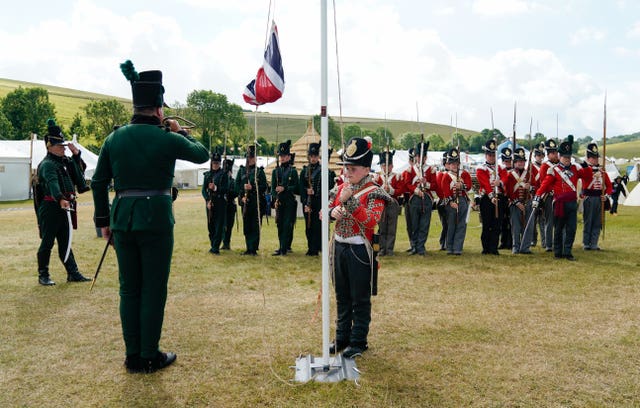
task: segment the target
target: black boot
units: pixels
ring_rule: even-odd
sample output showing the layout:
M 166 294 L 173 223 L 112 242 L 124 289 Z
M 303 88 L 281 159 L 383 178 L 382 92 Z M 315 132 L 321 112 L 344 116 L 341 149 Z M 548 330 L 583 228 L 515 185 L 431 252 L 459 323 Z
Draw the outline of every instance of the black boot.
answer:
M 67 282 L 85 282 L 93 280 L 84 276 L 79 272 L 79 271 L 73 255 L 73 253 L 71 250 L 69 257 L 64 265 L 67 272 Z
M 139 354 L 131 354 L 133 355 L 128 355 L 126 356 L 124 364 L 126 369 L 128 373 L 140 373 L 144 372 L 142 368 L 142 366 L 141 359 Z
M 165 368 L 175 362 L 177 357 L 175 353 L 170 352 L 166 353 L 158 351 L 155 358 L 151 359 L 140 358 L 141 368 L 143 372 L 148 373 L 152 373 L 158 370 Z
M 38 281 L 40 285 L 46 286 L 50 286 L 55 285 L 55 282 L 50 279 L 49 270 L 48 265 L 50 257 L 50 251 L 44 251 L 42 252 L 38 252 L 37 256 L 38 264 L 38 272 L 39 276 Z

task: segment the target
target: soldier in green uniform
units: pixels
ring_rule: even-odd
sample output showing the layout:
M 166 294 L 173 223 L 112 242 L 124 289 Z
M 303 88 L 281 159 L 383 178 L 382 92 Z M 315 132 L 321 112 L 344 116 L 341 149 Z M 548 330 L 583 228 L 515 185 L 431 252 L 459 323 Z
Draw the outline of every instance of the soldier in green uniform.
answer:
M 224 159 L 223 168 L 228 177 L 229 189 L 227 193 L 226 206 L 226 218 L 223 242 L 221 249 L 226 250 L 231 250 L 230 245 L 232 233 L 237 212 L 236 198 L 237 196 L 235 189 L 235 182 L 232 171 L 234 163 L 234 159 Z
M 92 280 L 83 276 L 78 269 L 71 246 L 71 239 L 72 229 L 77 229 L 76 204 L 76 186 L 80 194 L 90 189 L 85 185 L 84 172 L 85 165 L 81 158 L 81 152 L 71 143 L 67 144 L 59 126 L 51 119 L 48 119 L 48 133 L 44 138 L 48 153 L 38 166 L 37 173 L 37 181 L 35 185 L 34 198 L 41 241 L 37 254 L 39 281 L 40 285 L 49 286 L 55 285 L 54 281 L 50 279 L 49 268 L 50 255 L 55 239 L 58 243 L 58 254 L 66 269 L 68 282 L 82 282 Z M 71 159 L 65 155 L 65 145 L 72 153 Z
M 204 172 L 204 180 L 202 188 L 202 195 L 206 202 L 207 220 L 210 244 L 209 252 L 215 255 L 219 255 L 219 251 L 225 228 L 227 209 L 226 195 L 229 189 L 229 179 L 228 175 L 221 167 L 221 155 L 216 151 L 211 154 L 210 171 Z
M 204 163 L 209 157 L 206 148 L 192 138 L 173 120 L 164 121 L 162 71 L 135 72 L 132 62 L 128 61 L 120 66 L 132 86 L 134 112 L 130 123 L 115 130 L 108 136 L 103 144 L 92 181 L 96 227 L 101 227 L 105 239 L 112 239 L 118 258 L 120 290 L 120 314 L 126 353 L 125 366 L 130 373 L 157 371 L 175 362 L 176 354 L 161 352 L 159 348 L 174 240 L 173 233 L 174 221 L 171 190 L 177 158 L 197 163 Z M 108 187 L 113 179 L 116 195 L 109 210 Z
M 246 251 L 241 254 L 246 255 L 256 256 L 259 248 L 260 238 L 260 226 L 266 210 L 266 199 L 265 195 L 267 187 L 266 176 L 262 167 L 257 168 L 255 149 L 255 145 L 250 145 L 247 150 L 246 157 L 246 166 L 240 166 L 237 173 L 235 183 L 235 188 L 239 203 L 242 209 L 243 231 L 245 237 Z M 257 187 L 256 184 L 256 174 L 257 176 Z
M 298 193 L 299 183 L 298 174 L 296 168 L 290 163 L 291 155 L 290 151 L 291 141 L 288 140 L 278 146 L 278 157 L 279 163 L 272 172 L 271 181 L 271 196 L 273 197 L 274 207 L 276 212 L 275 219 L 278 232 L 279 248 L 271 255 L 276 256 L 286 255 L 289 247 L 292 241 L 294 224 L 296 220 L 297 212 L 297 203 L 295 195 Z
M 321 232 L 321 222 L 320 217 L 322 193 L 321 184 L 320 143 L 310 143 L 308 149 L 308 156 L 309 164 L 304 166 L 300 173 L 300 199 L 303 206 L 303 210 L 305 221 L 308 250 L 305 255 L 310 256 L 317 256 L 322 249 Z M 336 174 L 329 168 L 328 180 L 329 184 L 329 190 L 334 189 Z M 329 157 L 331 154 L 331 149 L 329 149 Z

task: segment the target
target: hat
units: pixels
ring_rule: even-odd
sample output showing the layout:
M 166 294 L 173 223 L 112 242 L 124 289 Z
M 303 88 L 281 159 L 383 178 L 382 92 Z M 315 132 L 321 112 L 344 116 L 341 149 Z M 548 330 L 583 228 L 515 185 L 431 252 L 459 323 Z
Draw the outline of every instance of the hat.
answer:
M 444 166 L 447 162 L 447 156 L 448 152 L 446 151 L 444 152 L 443 153 L 442 159 L 442 163 Z
M 489 139 L 482 148 L 482 150 L 486 153 L 495 153 L 497 148 L 497 141 L 494 139 Z
M 587 145 L 586 154 L 587 152 L 587 157 L 600 157 L 597 144 L 595 143 L 590 143 Z
M 321 142 L 317 142 L 319 143 L 310 143 L 308 147 L 308 151 L 307 154 L 310 155 L 320 155 L 320 152 Z
M 513 158 L 513 153 L 510 147 L 504 147 L 501 151 L 501 158 L 503 161 L 506 160 L 512 160 Z
M 573 135 L 568 135 L 567 140 L 561 143 L 558 149 L 560 156 L 565 157 L 571 157 L 572 153 L 573 137 Z
M 533 149 L 534 156 L 535 155 L 544 155 L 544 151 L 545 147 L 544 141 L 540 143 L 535 145 Z
M 47 126 L 48 128 L 47 133 L 44 137 L 44 141 L 47 148 L 48 147 L 60 144 L 65 144 L 65 140 L 60 127 L 56 125 L 55 120 L 53 119 L 47 119 Z
M 292 154 L 290 152 L 291 140 L 288 140 L 284 142 L 279 144 L 278 149 L 278 155 L 288 155 Z
M 213 151 L 212 151 L 210 155 L 210 158 L 212 162 L 221 162 L 222 160 L 221 154 L 219 153 L 217 149 Z
M 132 62 L 128 60 L 119 65 L 123 74 L 131 83 L 133 104 L 134 108 L 157 107 L 167 106 L 164 102 L 163 96 L 165 91 L 162 82 L 162 72 L 158 70 L 145 71 L 140 73 L 136 72 Z
M 513 153 L 513 160 L 516 161 L 526 161 L 526 156 L 524 148 L 520 147 L 519 147 L 515 149 Z
M 395 150 L 391 151 L 386 151 L 379 153 L 379 164 L 382 165 L 387 163 L 387 162 L 392 165 L 393 163 L 393 157 L 395 154 Z
M 452 148 L 446 152 L 446 162 L 449 163 L 459 163 L 460 161 L 460 157 L 459 152 L 456 148 Z
M 370 167 L 374 153 L 371 151 L 372 143 L 362 138 L 355 137 L 350 139 L 346 146 L 346 148 L 341 161 L 336 164 L 341 165 L 354 165 L 366 167 Z
M 234 164 L 234 160 L 236 159 L 225 159 L 223 162 L 223 167 L 224 171 L 228 171 L 232 169 Z
M 552 139 L 549 139 L 544 142 L 544 147 L 547 152 L 553 152 L 558 151 L 558 147 L 556 141 Z
M 252 144 L 247 146 L 247 150 L 245 153 L 245 157 L 250 158 L 256 157 L 256 146 Z

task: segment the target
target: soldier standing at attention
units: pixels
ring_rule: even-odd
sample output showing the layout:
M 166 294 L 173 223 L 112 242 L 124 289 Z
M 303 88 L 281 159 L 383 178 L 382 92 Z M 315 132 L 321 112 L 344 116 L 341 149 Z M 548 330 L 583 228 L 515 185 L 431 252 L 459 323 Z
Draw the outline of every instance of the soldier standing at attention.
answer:
M 443 251 L 447 249 L 447 234 L 448 230 L 446 204 L 443 195 L 438 201 L 437 206 L 437 210 L 438 214 L 442 227 L 441 233 L 439 238 L 440 250 Z M 446 194 L 442 190 L 442 177 L 446 174 L 450 167 L 449 163 L 447 163 L 447 159 L 448 151 L 444 151 L 442 160 L 443 170 L 438 172 L 436 178 L 437 182 L 440 186 L 440 189 L 443 194 Z
M 472 182 L 470 174 L 465 170 L 460 168 L 460 157 L 459 152 L 456 148 L 452 148 L 447 153 L 446 158 L 448 169 L 442 176 L 440 188 L 445 209 L 447 230 L 446 245 L 448 255 L 461 255 L 466 234 L 467 224 L 466 220 L 469 204 L 468 191 L 472 190 Z
M 481 254 L 488 254 L 499 255 L 498 248 L 501 220 L 504 215 L 499 205 L 498 200 L 503 191 L 500 177 L 496 175 L 496 154 L 497 144 L 495 139 L 489 139 L 482 148 L 485 153 L 485 163 L 477 168 L 476 173 L 479 185 L 480 205 L 480 216 L 482 225 L 481 240 L 483 250 Z
M 512 240 L 511 227 L 509 213 L 509 198 L 505 190 L 504 193 L 499 196 L 499 200 L 500 210 L 503 215 L 501 219 L 500 238 L 500 244 L 499 249 L 507 249 L 511 250 L 513 245 Z M 513 168 L 513 149 L 506 147 L 501 150 L 501 159 L 502 163 L 499 167 L 499 176 L 504 186 L 508 177 L 509 173 Z
M 226 208 L 226 218 L 223 242 L 221 249 L 226 250 L 231 250 L 230 245 L 234 223 L 237 212 L 237 207 L 236 200 L 237 195 L 235 189 L 235 183 L 232 172 L 234 163 L 234 159 L 225 159 L 223 163 L 223 169 L 228 178 L 229 190 L 227 191 Z
M 80 194 L 89 190 L 85 183 L 84 174 L 85 165 L 81 158 L 81 151 L 71 143 L 66 143 L 60 127 L 56 125 L 54 119 L 48 119 L 48 132 L 44 139 L 47 150 L 47 154 L 37 167 L 37 182 L 35 186 L 34 198 L 41 242 L 37 253 L 39 284 L 46 286 L 56 285 L 54 281 L 50 279 L 49 268 L 49 263 L 54 240 L 58 241 L 58 253 L 67 273 L 67 282 L 83 282 L 92 280 L 83 276 L 78 269 L 71 246 L 71 229 L 77 229 L 76 186 Z M 72 153 L 71 159 L 65 155 L 65 145 Z
M 347 181 L 332 190 L 329 197 L 329 210 L 331 219 L 336 221 L 332 243 L 332 267 L 337 305 L 336 336 L 334 344 L 330 348 L 330 352 L 335 353 L 343 350 L 343 357 L 350 358 L 361 355 L 368 347 L 368 335 L 371 318 L 371 297 L 375 292 L 375 272 L 377 268 L 371 244 L 375 228 L 379 221 L 386 203 L 390 202 L 390 197 L 371 180 L 370 169 L 373 156 L 370 142 L 362 138 L 352 138 L 347 144 L 341 164 L 346 166 Z
M 267 186 L 266 176 L 262 167 L 257 167 L 255 145 L 249 145 L 247 149 L 246 158 L 246 166 L 240 166 L 237 173 L 235 183 L 235 190 L 242 210 L 243 230 L 245 238 L 246 249 L 241 255 L 256 256 L 259 248 L 260 238 L 260 229 L 262 218 L 265 214 L 266 208 L 266 197 L 265 197 Z M 257 174 L 257 184 L 256 181 L 256 172 Z M 260 217 L 258 220 L 258 213 Z
M 392 199 L 387 205 L 384 210 L 379 224 L 379 230 L 380 238 L 379 245 L 380 249 L 378 255 L 381 256 L 393 256 L 396 238 L 397 224 L 400 208 L 397 200 L 404 192 L 402 176 L 393 172 L 393 161 L 394 151 L 379 153 L 381 171 L 375 175 L 374 182 L 390 195 Z
M 542 176 L 541 171 L 542 161 L 544 158 L 544 143 L 534 145 L 533 156 L 533 162 L 530 167 L 531 171 L 530 180 L 532 194 L 539 188 Z M 538 238 L 538 229 L 541 239 L 541 245 L 543 249 L 546 248 L 546 243 L 545 239 L 543 217 L 536 213 L 535 217 L 533 231 L 532 246 L 536 246 Z
M 571 163 L 573 136 L 569 135 L 566 141 L 561 143 L 559 147 L 560 161 L 556 166 L 549 167 L 540 187 L 537 191 L 532 205 L 535 208 L 539 207 L 541 196 L 553 190 L 553 205 L 554 227 L 553 250 L 556 258 L 562 258 L 572 261 L 576 260 L 572 253 L 572 248 L 575 238 L 577 223 L 577 183 L 579 179 L 583 178 L 582 169 Z
M 527 221 L 532 211 L 530 185 L 527 181 L 527 173 L 525 167 L 527 158 L 523 148 L 519 147 L 513 152 L 514 168 L 508 172 L 505 190 L 510 202 L 509 210 L 510 208 L 509 216 L 511 227 L 513 245 L 512 250 L 512 254 L 532 254 L 530 249 L 533 233 L 533 228 L 529 228 L 529 231 L 525 231 Z
M 176 360 L 176 354 L 161 352 L 159 348 L 174 241 L 173 234 L 174 222 L 171 190 L 176 158 L 203 164 L 208 158 L 208 150 L 185 132 L 175 120 L 167 120 L 164 127 L 162 71 L 136 72 L 130 60 L 121 65 L 121 70 L 132 86 L 134 112 L 130 123 L 115 130 L 105 139 L 92 180 L 96 227 L 101 227 L 103 237 L 113 242 L 118 260 L 120 289 L 120 314 L 126 353 L 125 366 L 129 373 L 149 373 L 166 367 Z M 110 211 L 108 189 L 113 179 L 116 194 Z
M 435 167 L 426 165 L 429 142 L 423 143 L 421 141 L 415 149 L 415 159 L 418 162 L 403 173 L 403 183 L 406 189 L 411 195 L 409 202 L 409 208 L 411 225 L 407 227 L 411 229 L 411 244 L 412 250 L 409 255 L 426 255 L 426 251 L 425 247 L 428 236 L 430 225 L 433 203 L 433 198 L 432 193 L 439 195 L 439 187 L 436 178 L 437 171 Z
M 219 250 L 223 237 L 226 221 L 227 208 L 226 195 L 229 189 L 229 178 L 227 174 L 221 167 L 221 154 L 217 152 L 211 153 L 210 171 L 204 172 L 204 179 L 202 189 L 202 195 L 206 202 L 207 220 L 210 244 L 209 252 L 215 255 L 219 255 Z
M 272 172 L 271 185 L 271 194 L 274 200 L 274 205 L 276 212 L 275 220 L 277 225 L 279 244 L 279 248 L 273 252 L 272 256 L 282 256 L 286 255 L 292 241 L 294 225 L 297 215 L 297 201 L 295 195 L 298 191 L 299 185 L 298 173 L 294 166 L 290 163 L 291 157 L 290 150 L 291 140 L 285 142 L 280 144 L 278 148 L 278 157 L 279 163 Z
M 583 165 L 583 172 L 584 174 L 582 195 L 584 199 L 583 206 L 583 219 L 584 223 L 583 234 L 583 250 L 599 250 L 601 249 L 598 245 L 599 236 L 602 229 L 602 207 L 611 194 L 613 190 L 611 181 L 604 167 L 599 165 L 599 153 L 597 143 L 589 143 L 586 150 L 587 158 L 587 163 Z
M 300 173 L 300 199 L 303 206 L 303 210 L 305 221 L 305 227 L 308 249 L 305 256 L 317 256 L 322 248 L 321 233 L 322 235 L 320 215 L 322 194 L 321 183 L 322 170 L 320 162 L 320 143 L 310 143 L 308 149 L 308 158 L 309 164 L 303 167 Z M 330 190 L 335 186 L 335 173 L 329 169 L 328 180 Z M 331 149 L 329 149 L 329 157 L 331 154 Z
M 553 197 L 554 191 L 552 190 L 540 197 L 541 216 L 541 220 L 544 227 L 541 233 L 543 246 L 546 252 L 550 252 L 553 251 L 554 228 L 553 203 Z M 551 139 L 544 142 L 547 156 L 547 160 L 543 162 L 540 168 L 540 180 L 538 186 L 537 191 L 549 172 L 549 169 L 553 169 L 559 162 L 558 146 L 555 140 Z

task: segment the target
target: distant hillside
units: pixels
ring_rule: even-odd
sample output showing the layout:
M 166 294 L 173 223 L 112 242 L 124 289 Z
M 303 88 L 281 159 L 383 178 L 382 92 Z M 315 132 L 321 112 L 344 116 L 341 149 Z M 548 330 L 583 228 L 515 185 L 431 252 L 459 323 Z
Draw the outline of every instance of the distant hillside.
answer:
M 30 87 L 40 87 L 48 90 L 50 99 L 55 106 L 56 117 L 59 123 L 69 127 L 75 114 L 81 112 L 81 108 L 92 100 L 111 99 L 117 99 L 131 109 L 131 100 L 107 95 L 87 92 L 54 86 L 0 78 L 0 98 L 21 86 L 25 88 Z M 306 132 L 307 122 L 316 114 L 302 115 L 274 114 L 263 112 L 258 112 L 258 135 L 271 142 L 290 139 L 295 140 L 301 137 Z M 409 121 L 389 120 L 353 117 L 344 117 L 344 126 L 355 124 L 365 129 L 373 130 L 386 126 L 397 142 L 400 135 L 406 132 L 419 132 L 420 126 L 415 122 Z M 422 122 L 426 136 L 432 133 L 438 133 L 447 141 L 455 129 L 448 126 Z M 253 130 L 254 122 L 254 112 L 244 112 L 250 127 Z M 465 129 L 459 129 L 460 133 L 465 135 L 476 134 L 477 132 Z
M 64 126 L 70 126 L 74 115 L 78 112 L 82 113 L 81 108 L 93 100 L 110 99 L 116 99 L 131 108 L 131 101 L 127 99 L 100 94 L 53 86 L 14 80 L 0 78 L 0 99 L 20 86 L 24 88 L 35 87 L 40 87 L 48 90 L 50 100 L 55 106 L 56 120 Z
M 277 140 L 281 142 L 288 139 L 295 140 L 301 137 L 306 132 L 308 121 L 313 119 L 314 114 L 306 115 L 275 114 L 258 112 L 257 124 L 258 132 L 258 137 L 263 137 L 267 140 L 272 142 Z M 415 121 L 388 120 L 371 118 L 349 117 L 343 117 L 343 126 L 356 125 L 364 129 L 371 130 L 375 130 L 381 127 L 386 127 L 390 133 L 394 136 L 394 140 L 398 143 L 401 135 L 408 132 L 420 133 L 420 126 L 424 128 L 425 137 L 432 133 L 440 134 L 446 141 L 450 140 L 451 135 L 455 132 L 455 128 L 449 126 L 423 122 L 420 125 Z M 252 130 L 254 126 L 254 112 L 245 112 L 245 116 Z M 458 132 L 466 136 L 470 135 L 474 135 L 480 132 L 466 129 L 458 129 Z M 339 118 L 333 116 L 333 120 L 338 123 Z

